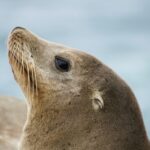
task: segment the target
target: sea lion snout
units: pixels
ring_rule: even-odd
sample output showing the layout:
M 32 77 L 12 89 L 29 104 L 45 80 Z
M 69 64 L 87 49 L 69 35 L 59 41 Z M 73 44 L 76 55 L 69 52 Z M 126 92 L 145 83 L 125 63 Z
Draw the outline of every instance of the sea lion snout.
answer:
M 31 38 L 31 33 L 29 32 L 24 28 L 20 27 L 15 27 L 11 32 L 9 36 L 8 43 L 8 47 L 9 53 L 8 51 L 9 61 L 11 65 L 14 76 L 16 80 L 20 85 L 28 98 L 29 99 L 31 99 L 37 95 L 37 81 L 36 77 L 35 68 L 34 55 L 32 50 L 31 47 L 30 41 L 32 41 L 32 43 L 37 43 L 33 35 Z
M 14 29 L 12 29 L 11 33 L 13 33 L 15 31 L 19 29 L 20 30 L 25 30 L 25 28 L 19 26 L 15 27 Z
M 23 31 L 25 31 L 25 28 L 19 27 L 17 27 L 15 28 L 11 31 L 9 38 L 8 43 L 9 54 L 13 55 L 20 63 L 21 58 L 22 59 L 25 61 L 31 61 L 32 58 L 33 60 L 33 55 L 30 49 L 30 45 L 28 41 L 31 39 L 28 39 L 27 35 L 29 34 Z
M 29 61 L 36 57 L 35 56 L 37 52 L 37 42 L 38 44 L 37 40 L 33 34 L 26 29 L 22 27 L 15 27 L 10 33 L 8 41 L 8 46 L 9 52 L 17 53 L 15 54 L 20 56 L 18 57 L 25 57 L 23 58 L 27 61 Z

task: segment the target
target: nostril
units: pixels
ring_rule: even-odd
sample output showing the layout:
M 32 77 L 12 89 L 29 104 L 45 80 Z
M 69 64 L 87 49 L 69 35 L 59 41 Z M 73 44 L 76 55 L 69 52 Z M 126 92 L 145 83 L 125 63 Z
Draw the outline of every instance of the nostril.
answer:
M 31 58 L 33 58 L 33 55 L 31 53 Z
M 11 32 L 11 33 L 18 29 L 25 30 L 25 28 L 21 27 L 17 26 L 19 27 L 15 27 Z

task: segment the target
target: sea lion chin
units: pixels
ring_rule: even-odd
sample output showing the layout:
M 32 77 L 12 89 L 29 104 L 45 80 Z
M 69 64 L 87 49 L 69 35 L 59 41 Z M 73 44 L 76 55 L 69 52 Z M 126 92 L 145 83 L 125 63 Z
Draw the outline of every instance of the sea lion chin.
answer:
M 20 144 L 20 150 L 101 150 L 149 150 L 149 142 L 146 133 L 141 113 L 135 97 L 131 90 L 125 82 L 108 67 L 96 58 L 79 50 L 64 46 L 59 44 L 46 41 L 24 28 L 16 27 L 10 34 L 8 42 L 9 56 L 9 60 L 16 80 L 22 89 L 27 99 L 28 111 L 27 118 Z

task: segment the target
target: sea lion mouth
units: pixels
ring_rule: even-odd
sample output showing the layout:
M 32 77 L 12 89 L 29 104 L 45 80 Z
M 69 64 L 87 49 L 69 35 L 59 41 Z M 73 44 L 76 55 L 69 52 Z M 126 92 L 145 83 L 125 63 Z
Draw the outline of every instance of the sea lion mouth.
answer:
M 36 68 L 33 57 L 31 53 L 27 48 L 23 46 L 23 41 L 21 41 L 21 38 L 16 39 L 15 34 L 11 33 L 8 44 L 8 48 L 9 50 L 8 54 L 10 65 L 11 65 L 14 76 L 17 81 L 25 91 L 25 95 L 26 95 L 28 99 L 34 99 L 35 95 L 36 97 L 38 93 L 37 86 L 36 69 Z

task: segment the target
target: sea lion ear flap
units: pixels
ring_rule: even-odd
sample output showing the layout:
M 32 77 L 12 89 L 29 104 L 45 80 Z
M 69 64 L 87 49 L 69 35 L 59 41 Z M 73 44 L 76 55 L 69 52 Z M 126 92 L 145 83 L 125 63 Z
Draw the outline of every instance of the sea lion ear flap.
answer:
M 98 111 L 104 108 L 104 102 L 102 97 L 102 93 L 98 91 L 94 91 L 92 98 L 92 105 L 95 111 Z

